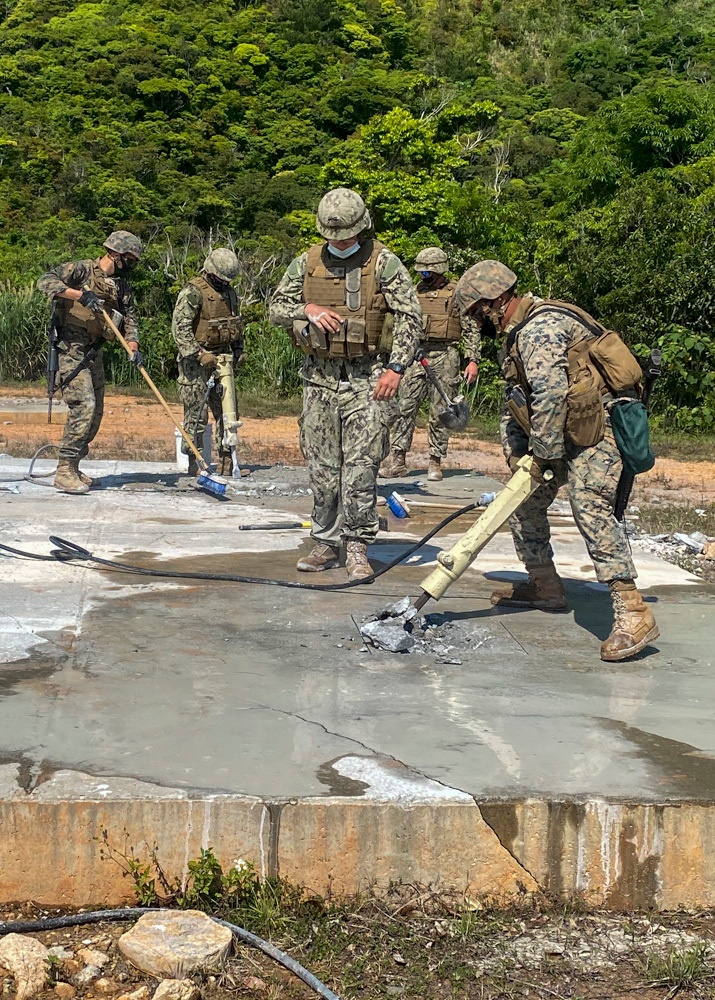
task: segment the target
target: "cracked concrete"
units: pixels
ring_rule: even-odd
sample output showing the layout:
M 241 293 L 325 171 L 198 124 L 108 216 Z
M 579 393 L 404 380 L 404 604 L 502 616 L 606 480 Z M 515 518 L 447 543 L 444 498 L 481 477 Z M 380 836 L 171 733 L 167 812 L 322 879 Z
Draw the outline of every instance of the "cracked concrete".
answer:
M 715 901 L 715 725 L 712 718 L 713 588 L 651 555 L 638 559 L 642 588 L 655 607 L 663 638 L 632 663 L 610 666 L 598 660 L 598 646 L 610 623 L 609 595 L 596 582 L 576 530 L 565 519 L 554 530 L 555 546 L 573 610 L 569 615 L 494 611 L 487 600 L 494 581 L 520 573 L 508 533 L 500 534 L 443 601 L 426 609 L 479 635 L 472 649 L 451 664 L 425 650 L 405 656 L 365 649 L 355 622 L 405 594 L 416 595 L 427 567 L 458 535 L 435 539 L 411 561 L 365 589 L 331 593 L 149 578 L 0 556 L 0 901 L 20 896 L 77 905 L 126 899 L 128 884 L 98 857 L 102 830 L 108 829 L 118 847 L 126 829 L 135 845 L 156 843 L 170 870 L 179 870 L 206 845 L 225 858 L 251 857 L 262 872 L 280 873 L 322 891 L 330 884 L 345 891 L 399 879 L 464 886 L 475 892 L 506 893 L 541 887 L 559 895 L 578 892 L 611 905 L 703 904 Z M 0 543 L 46 553 L 50 533 L 70 538 L 103 556 L 146 566 L 298 579 L 294 561 L 309 545 L 305 531 L 238 531 L 239 524 L 263 524 L 308 513 L 303 470 L 259 470 L 253 494 L 222 505 L 201 494 L 150 490 L 172 478 L 169 468 L 96 463 L 89 472 L 103 474 L 109 487 L 75 499 L 29 483 L 0 498 Z M 435 523 L 430 515 L 392 524 L 369 555 L 380 566 Z M 448 474 L 433 496 L 464 503 L 497 484 L 476 476 Z M 414 475 L 407 485 L 414 496 L 427 493 Z M 326 583 L 344 579 L 344 569 L 325 574 Z M 53 829 L 51 850 L 41 831 Z M 125 490 L 138 477 L 143 491 Z

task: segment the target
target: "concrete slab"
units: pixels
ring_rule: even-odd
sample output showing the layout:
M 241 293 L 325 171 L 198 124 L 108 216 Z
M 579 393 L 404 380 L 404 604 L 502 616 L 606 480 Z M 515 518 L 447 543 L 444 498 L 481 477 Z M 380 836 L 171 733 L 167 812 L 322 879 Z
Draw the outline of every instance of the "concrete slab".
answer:
M 0 555 L 0 843 L 0 901 L 20 894 L 51 902 L 102 902 L 126 897 L 128 885 L 100 864 L 97 844 L 103 828 L 157 845 L 177 870 L 209 843 L 229 859 L 251 855 L 264 872 L 280 872 L 324 890 L 328 877 L 345 890 L 394 877 L 465 884 L 484 892 L 508 892 L 542 885 L 558 892 L 586 891 L 601 902 L 715 900 L 714 852 L 715 724 L 713 720 L 714 588 L 647 553 L 636 553 L 642 587 L 655 605 L 663 639 L 631 663 L 609 666 L 598 659 L 598 645 L 610 628 L 610 602 L 605 588 L 597 584 L 580 537 L 567 517 L 554 524 L 554 544 L 573 610 L 567 615 L 494 611 L 487 600 L 495 580 L 521 573 L 508 532 L 499 534 L 465 577 L 432 610 L 464 640 L 457 653 L 387 654 L 364 647 L 356 622 L 398 597 L 414 594 L 438 551 L 458 538 L 455 528 L 370 587 L 332 593 L 219 582 L 173 581 Z M 233 486 L 231 503 L 178 487 L 174 467 L 141 463 L 88 463 L 105 488 L 74 498 L 20 479 L 27 463 L 0 458 L 0 480 L 17 475 L 17 493 L 0 493 L 0 543 L 49 553 L 48 535 L 67 537 L 99 555 L 142 566 L 306 581 L 294 568 L 298 552 L 309 547 L 305 531 L 238 530 L 310 512 L 305 469 L 260 469 Z M 381 491 L 465 503 L 500 485 L 476 474 L 449 473 L 436 485 L 417 475 L 381 485 Z M 385 563 L 435 523 L 440 514 L 429 510 L 391 526 L 370 552 L 376 566 Z M 50 866 L 36 842 L 48 822 L 65 837 L 94 832 L 70 878 L 50 874 L 63 861 L 55 846 Z M 665 840 L 684 824 L 697 848 L 685 872 Z M 343 569 L 306 582 L 341 582 Z

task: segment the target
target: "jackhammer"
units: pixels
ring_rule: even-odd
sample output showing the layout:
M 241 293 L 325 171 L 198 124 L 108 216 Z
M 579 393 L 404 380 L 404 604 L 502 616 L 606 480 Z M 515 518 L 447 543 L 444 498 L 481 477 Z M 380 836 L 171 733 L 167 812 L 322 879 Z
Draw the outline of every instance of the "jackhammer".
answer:
M 234 373 L 234 361 L 232 353 L 217 354 L 218 362 L 216 372 L 221 388 L 221 400 L 224 430 L 222 443 L 224 448 L 230 451 L 232 459 L 232 478 L 240 478 L 242 474 L 237 455 L 238 439 L 237 430 L 242 425 L 239 418 Z
M 508 519 L 541 485 L 529 472 L 533 459 L 529 454 L 519 459 L 517 471 L 496 498 L 460 540 L 448 551 L 441 551 L 437 558 L 438 565 L 421 583 L 421 594 L 414 602 L 414 607 L 418 612 L 430 598 L 439 600 L 451 584 L 457 581 Z M 544 481 L 553 480 L 553 472 L 547 468 L 544 473 Z

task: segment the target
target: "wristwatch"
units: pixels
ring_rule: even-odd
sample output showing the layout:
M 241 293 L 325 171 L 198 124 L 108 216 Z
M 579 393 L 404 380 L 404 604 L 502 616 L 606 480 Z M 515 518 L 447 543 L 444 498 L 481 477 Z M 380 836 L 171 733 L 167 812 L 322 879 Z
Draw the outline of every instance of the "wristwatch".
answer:
M 385 369 L 395 372 L 399 375 L 404 375 L 406 370 L 406 366 L 395 362 L 389 362 Z

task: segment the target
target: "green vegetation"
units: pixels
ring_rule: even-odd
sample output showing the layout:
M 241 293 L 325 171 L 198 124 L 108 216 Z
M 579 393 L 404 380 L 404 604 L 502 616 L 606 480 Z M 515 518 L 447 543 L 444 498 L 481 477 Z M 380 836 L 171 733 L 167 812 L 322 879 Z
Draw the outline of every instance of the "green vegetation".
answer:
M 451 253 L 456 272 L 485 255 L 501 257 L 519 273 L 524 288 L 575 300 L 624 334 L 639 353 L 660 345 L 668 367 L 656 399 L 660 422 L 670 430 L 704 433 L 715 428 L 715 247 L 711 225 L 715 196 L 715 8 L 705 0 L 489 0 L 476 5 L 466 0 L 252 0 L 126 0 L 7 0 L 0 28 L 0 217 L 0 278 L 25 288 L 51 263 L 94 255 L 109 229 L 121 226 L 139 232 L 149 248 L 136 279 L 148 362 L 158 378 L 171 379 L 175 372 L 168 322 L 175 294 L 211 245 L 226 241 L 241 249 L 241 293 L 248 303 L 251 362 L 240 378 L 246 386 L 290 395 L 296 390 L 295 359 L 285 336 L 265 324 L 266 295 L 289 256 L 313 239 L 313 211 L 323 190 L 334 184 L 352 184 L 365 195 L 373 211 L 378 235 L 410 262 L 419 247 L 436 241 Z M 0 291 L 0 379 L 38 376 L 42 308 L 31 298 L 18 308 Z M 112 378 L 130 384 L 134 375 L 118 353 L 110 365 Z M 489 344 L 483 392 L 494 384 L 495 345 Z

